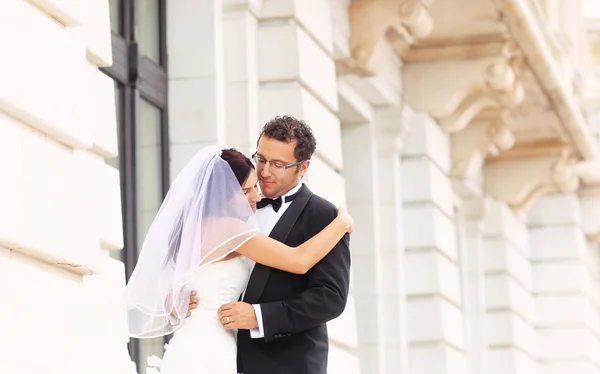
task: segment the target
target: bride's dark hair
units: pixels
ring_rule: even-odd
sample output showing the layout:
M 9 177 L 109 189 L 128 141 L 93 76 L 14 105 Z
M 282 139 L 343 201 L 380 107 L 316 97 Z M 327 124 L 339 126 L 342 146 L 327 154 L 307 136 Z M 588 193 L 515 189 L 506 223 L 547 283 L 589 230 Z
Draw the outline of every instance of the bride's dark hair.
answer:
M 249 158 L 239 151 L 233 148 L 231 149 L 227 149 L 222 151 L 221 158 L 227 162 L 231 168 L 238 181 L 241 187 L 243 186 L 251 172 L 255 168 L 253 164 Z
M 223 150 L 220 157 L 229 164 L 240 186 L 243 186 L 249 176 L 251 171 L 255 169 L 254 165 L 249 158 L 239 151 L 233 148 Z M 173 229 L 169 238 L 169 248 L 167 258 L 165 262 L 165 266 L 169 264 L 170 261 L 175 262 L 179 251 L 182 236 L 184 211 L 181 211 L 176 221 Z

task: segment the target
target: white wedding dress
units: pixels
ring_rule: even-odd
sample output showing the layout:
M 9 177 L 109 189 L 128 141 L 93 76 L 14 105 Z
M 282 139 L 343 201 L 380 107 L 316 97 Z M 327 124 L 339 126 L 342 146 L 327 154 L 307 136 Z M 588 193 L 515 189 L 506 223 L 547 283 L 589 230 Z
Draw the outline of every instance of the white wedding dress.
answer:
M 238 256 L 231 259 L 210 264 L 202 267 L 195 276 L 191 287 L 196 290 L 199 301 L 197 309 L 193 310 L 191 315 L 175 333 L 167 347 L 160 368 L 160 374 L 237 374 L 237 361 L 236 330 L 226 330 L 221 323 L 218 316 L 218 308 L 224 304 L 238 301 L 248 282 L 250 270 L 244 256 Z

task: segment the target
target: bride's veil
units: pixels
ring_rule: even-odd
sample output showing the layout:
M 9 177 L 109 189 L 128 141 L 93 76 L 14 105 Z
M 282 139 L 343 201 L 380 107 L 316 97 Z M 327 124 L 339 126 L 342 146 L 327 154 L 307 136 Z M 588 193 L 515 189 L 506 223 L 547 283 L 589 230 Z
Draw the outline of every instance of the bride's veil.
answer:
M 200 267 L 221 259 L 235 250 L 259 231 L 251 208 L 229 164 L 220 157 L 221 151 L 230 147 L 212 146 L 203 149 L 187 164 L 173 182 L 144 240 L 138 261 L 125 291 L 130 337 L 149 338 L 169 334 L 177 329 L 187 314 L 193 275 Z

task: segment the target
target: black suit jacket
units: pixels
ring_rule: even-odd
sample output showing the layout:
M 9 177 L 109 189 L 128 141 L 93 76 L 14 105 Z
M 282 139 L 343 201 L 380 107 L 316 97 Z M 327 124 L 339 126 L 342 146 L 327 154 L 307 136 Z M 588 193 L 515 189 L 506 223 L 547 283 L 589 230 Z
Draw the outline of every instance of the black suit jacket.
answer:
M 350 265 L 349 237 L 347 233 L 327 256 L 304 275 L 293 274 L 257 264 L 251 275 L 243 301 L 252 304 L 260 304 L 263 318 L 264 339 L 252 339 L 248 330 L 239 330 L 238 335 L 238 371 L 245 374 L 327 374 L 328 338 L 326 323 L 340 315 L 345 308 L 348 294 Z M 337 215 L 337 208 L 329 202 L 313 194 L 304 184 L 298 194 L 272 230 L 270 237 L 295 247 L 303 243 L 326 227 Z

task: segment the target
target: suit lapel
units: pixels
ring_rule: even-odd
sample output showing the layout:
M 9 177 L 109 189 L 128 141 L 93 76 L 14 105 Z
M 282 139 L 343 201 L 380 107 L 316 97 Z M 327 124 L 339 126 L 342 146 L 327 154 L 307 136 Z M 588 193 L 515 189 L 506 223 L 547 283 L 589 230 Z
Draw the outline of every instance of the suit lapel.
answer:
M 287 240 L 288 236 L 307 203 L 312 195 L 312 193 L 304 184 L 297 195 L 272 230 L 270 237 L 283 243 Z M 243 301 L 250 303 L 256 303 L 261 295 L 268 280 L 272 268 L 257 263 L 250 277 L 245 295 Z

